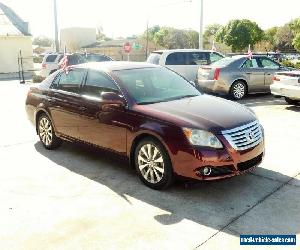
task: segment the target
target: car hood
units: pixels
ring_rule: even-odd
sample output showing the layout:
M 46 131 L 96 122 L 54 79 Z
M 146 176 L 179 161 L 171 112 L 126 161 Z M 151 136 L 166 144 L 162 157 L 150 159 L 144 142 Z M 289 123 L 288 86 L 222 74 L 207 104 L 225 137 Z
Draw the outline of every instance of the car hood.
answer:
M 181 127 L 187 127 L 201 129 L 217 133 L 219 133 L 223 130 L 234 128 L 251 122 L 257 119 L 256 118 L 255 114 L 246 107 L 240 104 L 220 98 L 203 94 L 203 95 L 195 97 L 181 99 L 172 101 L 143 105 L 136 105 L 134 109 L 138 112 L 148 116 L 174 124 Z

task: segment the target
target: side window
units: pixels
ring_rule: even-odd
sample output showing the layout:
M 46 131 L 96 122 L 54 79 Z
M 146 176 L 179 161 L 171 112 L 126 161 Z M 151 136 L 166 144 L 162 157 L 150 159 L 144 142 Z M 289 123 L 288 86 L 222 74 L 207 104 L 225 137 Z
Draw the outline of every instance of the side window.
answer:
M 60 80 L 59 79 L 58 89 L 74 93 L 79 93 L 80 86 L 82 82 L 84 75 L 85 71 L 81 69 L 71 69 L 67 72 L 65 72 L 61 73 Z
M 208 53 L 206 52 L 192 52 L 188 53 L 188 63 L 186 64 L 191 65 L 208 65 L 209 63 L 208 58 L 209 60 L 208 56 Z
M 186 65 L 186 53 L 182 52 L 174 52 L 176 53 L 172 53 L 167 56 L 166 61 L 166 65 Z
M 59 72 L 54 78 L 51 84 L 51 87 L 49 88 L 53 89 L 57 89 L 58 87 L 58 86 L 60 79 L 61 74 Z
M 222 59 L 223 57 L 220 55 L 214 52 L 212 53 L 210 53 L 210 63 L 213 63 Z
M 267 58 L 260 58 L 260 61 L 263 68 L 272 69 L 279 69 L 279 65 L 271 60 Z
M 118 88 L 112 80 L 102 72 L 91 70 L 89 70 L 85 85 L 83 86 L 82 90 L 82 94 L 85 95 L 95 97 L 100 97 L 102 92 L 119 92 Z
M 242 67 L 243 68 L 259 68 L 258 64 L 257 59 L 253 58 L 251 59 L 247 59 L 244 63 Z
M 56 60 L 57 56 L 58 55 L 48 55 L 45 61 L 48 62 L 54 62 Z

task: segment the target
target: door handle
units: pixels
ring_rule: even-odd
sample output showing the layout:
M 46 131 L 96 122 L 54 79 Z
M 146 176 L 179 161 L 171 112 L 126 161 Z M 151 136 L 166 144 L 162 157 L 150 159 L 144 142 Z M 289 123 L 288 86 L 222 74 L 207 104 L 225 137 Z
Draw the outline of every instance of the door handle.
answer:
M 88 109 L 86 107 L 82 106 L 78 108 L 80 109 L 78 110 L 82 111 L 86 111 Z

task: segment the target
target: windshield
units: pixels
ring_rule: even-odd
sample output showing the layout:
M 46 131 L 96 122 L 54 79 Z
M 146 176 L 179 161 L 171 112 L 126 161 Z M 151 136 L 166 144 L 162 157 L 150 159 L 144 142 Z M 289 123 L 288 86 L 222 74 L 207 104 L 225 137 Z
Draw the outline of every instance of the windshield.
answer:
M 134 99 L 137 104 L 147 104 L 174 100 L 184 98 L 196 96 L 200 95 L 200 92 L 186 80 L 182 77 L 170 70 L 160 67 L 155 68 L 145 68 L 124 70 L 118 71 L 114 71 L 115 75 L 121 80 L 122 84 L 127 90 L 128 92 Z

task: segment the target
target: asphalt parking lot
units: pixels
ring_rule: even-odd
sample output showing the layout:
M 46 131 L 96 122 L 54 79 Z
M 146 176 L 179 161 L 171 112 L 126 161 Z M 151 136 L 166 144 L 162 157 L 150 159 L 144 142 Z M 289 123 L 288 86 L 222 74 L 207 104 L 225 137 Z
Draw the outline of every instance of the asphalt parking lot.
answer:
M 297 234 L 299 249 L 300 220 L 300 107 L 288 105 L 281 99 L 275 99 L 269 95 L 253 95 L 240 102 L 250 107 L 256 112 L 265 129 L 266 141 L 266 153 L 264 161 L 255 172 L 226 180 L 188 185 L 177 183 L 169 189 L 161 192 L 152 190 L 141 184 L 134 172 L 125 161 L 102 151 L 82 146 L 65 143 L 57 151 L 47 151 L 40 144 L 32 126 L 27 120 L 24 108 L 24 102 L 28 88 L 27 84 L 21 85 L 16 81 L 1 81 L 0 86 L 0 108 L 1 112 L 0 135 L 0 249 L 190 249 L 256 249 L 239 245 L 239 234 Z

